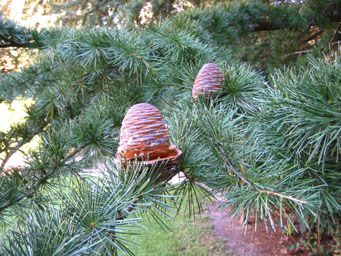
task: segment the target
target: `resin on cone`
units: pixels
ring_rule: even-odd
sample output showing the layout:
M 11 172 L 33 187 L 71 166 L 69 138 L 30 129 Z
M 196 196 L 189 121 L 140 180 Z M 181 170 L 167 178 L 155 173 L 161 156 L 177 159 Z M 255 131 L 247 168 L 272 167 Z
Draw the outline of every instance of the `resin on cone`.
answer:
M 180 154 L 181 156 L 181 151 L 174 146 L 170 144 L 170 137 L 167 125 L 166 124 L 164 118 L 159 110 L 155 107 L 146 103 L 140 103 L 131 107 L 126 114 L 123 120 L 120 132 L 120 142 L 115 161 L 123 163 L 132 162 L 136 159 L 146 165 L 155 165 L 155 164 L 167 162 L 165 169 L 171 169 L 177 165 Z
M 209 98 L 213 93 L 218 91 L 222 89 L 222 84 L 224 80 L 224 77 L 219 67 L 215 64 L 211 63 L 206 63 L 208 64 L 204 64 L 198 73 L 196 77 L 192 91 L 192 96 L 194 99 L 198 99 L 199 95 L 203 95 L 207 98 Z

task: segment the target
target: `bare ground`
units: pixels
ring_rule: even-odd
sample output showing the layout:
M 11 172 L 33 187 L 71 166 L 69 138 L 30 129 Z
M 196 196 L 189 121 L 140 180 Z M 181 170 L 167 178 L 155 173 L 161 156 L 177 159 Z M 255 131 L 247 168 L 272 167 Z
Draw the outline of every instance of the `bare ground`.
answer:
M 223 241 L 226 251 L 230 252 L 235 256 L 262 256 L 291 255 L 287 252 L 286 245 L 286 238 L 282 235 L 281 231 L 275 232 L 269 229 L 267 231 L 264 225 L 258 225 L 256 233 L 253 226 L 249 225 L 245 234 L 244 230 L 241 226 L 239 219 L 231 217 L 231 210 L 227 208 L 222 210 L 217 208 L 217 203 L 212 203 L 207 210 L 207 214 L 213 227 L 213 233 L 216 238 Z

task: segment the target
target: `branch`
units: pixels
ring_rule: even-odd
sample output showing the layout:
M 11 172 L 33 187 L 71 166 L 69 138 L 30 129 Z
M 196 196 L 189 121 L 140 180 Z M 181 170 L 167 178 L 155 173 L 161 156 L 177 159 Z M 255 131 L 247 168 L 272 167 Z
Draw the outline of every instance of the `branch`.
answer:
M 58 168 L 58 166 L 53 166 L 55 167 L 49 168 L 53 170 L 50 172 L 46 172 L 47 174 L 42 177 L 38 180 L 36 184 L 35 184 L 27 191 L 13 200 L 11 200 L 4 204 L 0 207 L 0 212 L 18 203 L 24 199 L 31 196 L 36 193 L 42 184 L 46 182 L 46 180 L 47 180 L 54 176 L 55 173 Z M 71 153 L 66 156 L 62 159 L 62 162 L 66 162 L 72 158 L 82 150 L 85 146 L 84 146 L 75 150 Z
M 300 50 L 302 51 L 298 51 L 288 54 L 287 54 L 282 57 L 286 58 L 297 55 L 300 55 L 308 53 L 312 51 L 313 50 Z
M 225 151 L 221 145 L 217 145 L 219 152 L 225 163 L 226 168 L 232 171 L 234 175 L 240 179 L 244 183 L 250 186 L 253 186 L 239 171 L 232 165 L 232 163 L 229 158 Z
M 329 4 L 326 4 L 325 8 L 321 11 L 314 9 L 315 13 L 312 20 L 305 20 L 305 24 L 296 24 L 290 22 L 289 15 L 296 15 L 302 18 L 301 9 L 297 10 L 292 9 L 289 4 L 287 9 L 283 9 L 283 7 L 267 6 L 264 9 L 260 8 L 258 14 L 254 16 L 250 15 L 249 18 L 249 24 L 252 25 L 252 32 L 263 31 L 271 31 L 285 29 L 302 29 L 306 30 L 313 26 L 318 26 L 317 21 L 321 18 L 325 19 L 333 23 L 337 22 L 341 22 L 341 15 L 340 10 L 337 9 L 337 4 L 333 3 Z M 276 14 L 276 20 L 271 20 L 273 15 L 272 13 Z M 252 11 L 250 8 L 250 14 Z M 279 19 L 282 22 L 278 22 Z
M 0 48 L 6 48 L 14 46 L 10 43 L 2 43 L 4 44 L 0 44 Z
M 301 43 L 303 44 L 307 43 L 312 40 L 314 39 L 323 33 L 323 30 L 321 30 L 323 29 L 319 30 L 314 33 L 307 38 L 302 41 Z
M 34 136 L 38 134 L 44 129 L 45 125 L 43 126 L 37 127 L 29 136 L 21 139 L 23 140 L 19 141 L 15 147 L 10 149 L 9 152 L 6 153 L 6 157 L 2 160 L 2 162 L 0 166 L 1 169 L 3 169 L 8 161 L 12 156 L 15 153 L 23 146 L 27 143 L 31 141 Z
M 341 22 L 336 29 L 334 34 L 329 43 L 330 46 L 332 46 L 333 42 L 338 41 L 338 38 L 341 33 Z
M 0 48 L 16 47 L 19 48 L 21 47 L 26 48 L 31 47 L 33 44 L 29 42 L 23 42 L 21 43 L 13 41 L 15 40 L 10 40 L 6 39 L 6 40 L 3 39 L 1 40 L 6 42 L 0 44 Z
M 37 42 L 33 36 L 33 31 L 27 29 L 23 27 L 16 25 L 14 22 L 8 21 L 4 19 L 0 15 L 0 48 L 15 47 L 19 48 L 20 47 L 34 47 L 39 46 L 39 42 Z
M 264 193 L 270 195 L 288 199 L 302 205 L 303 204 L 308 204 L 308 202 L 304 200 L 301 200 L 291 196 L 288 196 L 275 192 L 258 188 L 257 185 L 250 181 L 245 178 L 240 171 L 239 171 L 234 167 L 229 159 L 227 154 L 222 146 L 218 144 L 217 146 L 221 155 L 221 156 L 225 162 L 227 169 L 231 170 L 235 176 L 236 176 L 244 183 L 248 185 L 255 190 L 260 193 Z

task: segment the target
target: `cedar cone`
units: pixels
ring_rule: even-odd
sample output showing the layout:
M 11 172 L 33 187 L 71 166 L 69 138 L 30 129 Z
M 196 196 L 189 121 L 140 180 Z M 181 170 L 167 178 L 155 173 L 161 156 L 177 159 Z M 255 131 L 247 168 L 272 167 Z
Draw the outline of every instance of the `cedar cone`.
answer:
M 170 144 L 170 137 L 167 125 L 160 111 L 155 107 L 146 103 L 140 103 L 131 107 L 126 114 L 123 120 L 120 132 L 120 142 L 115 161 L 123 163 L 133 162 L 136 159 L 146 165 L 150 166 L 167 162 L 163 172 L 171 171 L 174 172 L 174 168 L 178 163 L 178 159 L 182 152 L 174 146 Z M 171 173 L 166 174 L 168 177 Z M 166 173 L 162 173 L 163 176 Z
M 205 95 L 206 99 L 210 97 L 212 93 L 222 89 L 221 85 L 224 80 L 224 77 L 219 67 L 215 64 L 211 63 L 206 63 L 208 64 L 204 64 L 198 73 L 196 77 L 192 91 L 192 97 L 197 100 L 199 95 Z

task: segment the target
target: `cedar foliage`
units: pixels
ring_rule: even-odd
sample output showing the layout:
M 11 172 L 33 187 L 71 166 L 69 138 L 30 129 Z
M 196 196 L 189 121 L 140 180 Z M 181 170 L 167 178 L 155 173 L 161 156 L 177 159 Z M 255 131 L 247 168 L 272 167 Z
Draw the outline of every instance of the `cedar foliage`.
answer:
M 257 3 L 233 4 L 222 8 L 200 9 L 179 14 L 158 24 L 132 29 L 101 28 L 57 29 L 37 31 L 24 29 L 7 22 L 0 23 L 0 43 L 5 46 L 40 48 L 40 55 L 36 63 L 21 71 L 0 75 L 0 96 L 2 101 L 10 102 L 17 97 L 32 98 L 35 103 L 27 109 L 26 123 L 13 126 L 9 131 L 0 133 L 1 164 L 0 179 L 0 222 L 6 226 L 0 245 L 0 255 L 100 255 L 131 254 L 132 242 L 125 239 L 124 233 L 139 234 L 138 216 L 152 217 L 162 225 L 158 214 L 168 216 L 173 207 L 187 207 L 190 214 L 202 206 L 202 198 L 211 198 L 214 193 L 221 192 L 237 214 L 244 214 L 244 225 L 252 217 L 274 228 L 278 219 L 281 228 L 327 235 L 332 242 L 337 242 L 340 221 L 341 89 L 340 57 L 321 58 L 320 51 L 329 47 L 335 35 L 323 45 L 323 38 L 308 49 L 314 54 L 299 59 L 289 67 L 278 69 L 269 68 L 266 75 L 243 61 L 255 62 L 254 57 L 249 57 L 252 41 L 261 38 L 265 43 L 269 37 L 257 34 L 273 30 L 277 41 L 284 35 L 304 36 L 313 27 L 318 27 L 326 36 L 338 30 L 333 22 L 340 19 L 340 1 L 329 1 L 320 5 L 318 1 L 310 1 L 306 4 L 272 5 Z M 151 173 L 136 165 L 128 172 L 119 172 L 111 161 L 117 149 L 120 124 L 128 108 L 138 102 L 149 102 L 160 108 L 167 119 L 173 143 L 184 152 L 178 170 L 185 173 L 186 181 L 176 186 L 156 183 Z M 214 62 L 224 71 L 225 81 L 221 95 L 208 101 L 192 102 L 191 90 L 197 72 L 206 62 Z M 36 136 L 41 140 L 38 147 L 28 153 L 26 166 L 9 170 L 4 167 L 11 156 Z M 81 175 L 83 169 L 100 165 L 104 172 L 97 178 Z M 281 63 L 288 63 L 281 50 L 274 49 Z M 297 45 L 289 38 L 286 42 L 297 49 Z M 260 48 L 260 54 L 274 45 Z M 288 53 L 292 53 L 291 48 L 284 45 Z M 265 68 L 261 59 L 258 67 Z M 266 63 L 275 56 L 265 58 Z M 317 249 L 322 250 L 319 243 Z

